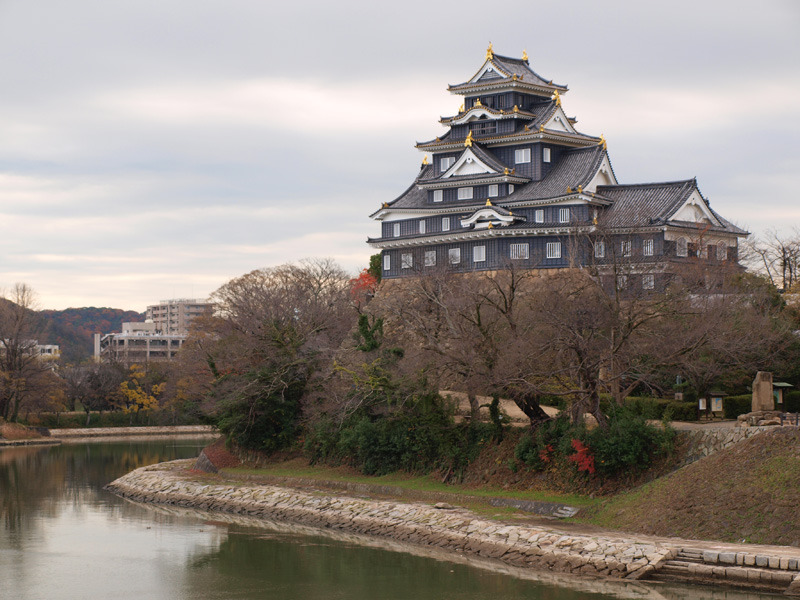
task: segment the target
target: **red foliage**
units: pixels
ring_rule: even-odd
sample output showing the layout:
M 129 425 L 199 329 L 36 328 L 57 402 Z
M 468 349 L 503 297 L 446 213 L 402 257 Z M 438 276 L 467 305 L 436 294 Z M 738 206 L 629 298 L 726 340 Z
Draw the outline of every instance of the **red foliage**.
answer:
M 573 439 L 571 443 L 575 453 L 567 458 L 576 464 L 578 471 L 584 471 L 594 475 L 595 471 L 595 460 L 588 446 L 584 445 L 580 440 Z
M 551 462 L 554 449 L 552 445 L 548 444 L 539 454 L 540 459 L 543 463 L 547 463 Z
M 356 278 L 349 280 L 351 297 L 359 308 L 366 303 L 376 291 L 378 284 L 377 279 L 365 269 L 356 277 Z

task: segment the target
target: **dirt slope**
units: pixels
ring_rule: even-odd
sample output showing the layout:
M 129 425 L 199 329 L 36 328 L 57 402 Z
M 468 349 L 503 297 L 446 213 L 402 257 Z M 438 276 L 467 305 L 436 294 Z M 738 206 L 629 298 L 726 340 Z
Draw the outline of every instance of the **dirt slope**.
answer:
M 786 427 L 752 437 L 736 446 L 701 460 L 641 488 L 609 500 L 592 519 L 597 525 L 650 534 L 725 541 L 800 546 L 800 430 Z

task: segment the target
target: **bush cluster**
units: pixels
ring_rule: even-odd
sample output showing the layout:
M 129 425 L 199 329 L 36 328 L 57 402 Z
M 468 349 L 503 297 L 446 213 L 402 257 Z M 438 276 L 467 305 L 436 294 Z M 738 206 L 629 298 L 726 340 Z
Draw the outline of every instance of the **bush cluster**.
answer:
M 648 424 L 645 418 L 626 406 L 614 406 L 609 409 L 607 428 L 596 428 L 589 430 L 583 426 L 573 426 L 566 417 L 560 417 L 541 426 L 533 433 L 522 437 L 515 450 L 515 458 L 535 470 L 543 470 L 553 464 L 563 465 L 571 463 L 576 470 L 608 477 L 616 476 L 626 472 L 636 472 L 647 468 L 654 459 L 671 453 L 674 443 L 674 431 L 670 428 L 661 428 Z
M 751 411 L 752 403 L 752 394 L 729 396 L 723 398 L 723 413 L 726 419 L 736 419 L 739 415 L 748 413 Z

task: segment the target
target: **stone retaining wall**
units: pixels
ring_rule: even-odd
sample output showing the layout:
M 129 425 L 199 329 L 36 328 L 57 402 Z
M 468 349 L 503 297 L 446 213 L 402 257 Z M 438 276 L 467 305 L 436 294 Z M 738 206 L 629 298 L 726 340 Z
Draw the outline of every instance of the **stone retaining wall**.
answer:
M 109 484 L 108 490 L 134 500 L 256 516 L 276 520 L 347 531 L 500 560 L 514 566 L 600 577 L 639 579 L 653 572 L 665 561 L 676 556 L 676 549 L 659 542 L 639 541 L 620 537 L 567 534 L 542 527 L 509 525 L 481 519 L 468 511 L 440 505 L 408 504 L 343 497 L 264 485 L 229 485 L 205 483 L 186 477 L 188 461 L 176 461 L 138 469 Z
M 212 435 L 218 432 L 214 427 L 205 425 L 187 425 L 183 426 L 159 426 L 125 427 L 88 428 L 56 429 L 50 429 L 50 436 L 57 438 L 106 437 L 117 436 L 126 437 L 148 435 Z
M 684 464 L 689 464 L 700 459 L 730 447 L 748 438 L 758 434 L 774 430 L 774 427 L 720 427 L 698 430 L 680 431 L 679 435 L 687 437 L 689 448 Z

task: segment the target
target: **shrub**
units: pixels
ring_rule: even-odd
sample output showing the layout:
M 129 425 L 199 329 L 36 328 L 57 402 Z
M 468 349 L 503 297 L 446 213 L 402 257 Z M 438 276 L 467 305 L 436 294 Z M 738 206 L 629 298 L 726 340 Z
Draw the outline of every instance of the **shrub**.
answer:
M 752 402 L 752 397 L 751 393 L 746 395 L 728 396 L 723 398 L 723 412 L 726 419 L 736 419 L 739 415 L 751 412 Z
M 664 413 L 664 420 L 687 421 L 697 421 L 699 417 L 697 403 L 693 402 L 684 402 L 674 401 L 668 403 Z
M 784 393 L 784 398 L 783 411 L 795 413 L 800 412 L 800 390 L 792 390 Z
M 624 404 L 631 409 L 634 413 L 643 417 L 649 420 L 663 420 L 665 411 L 672 400 L 647 397 L 632 397 L 625 398 Z

